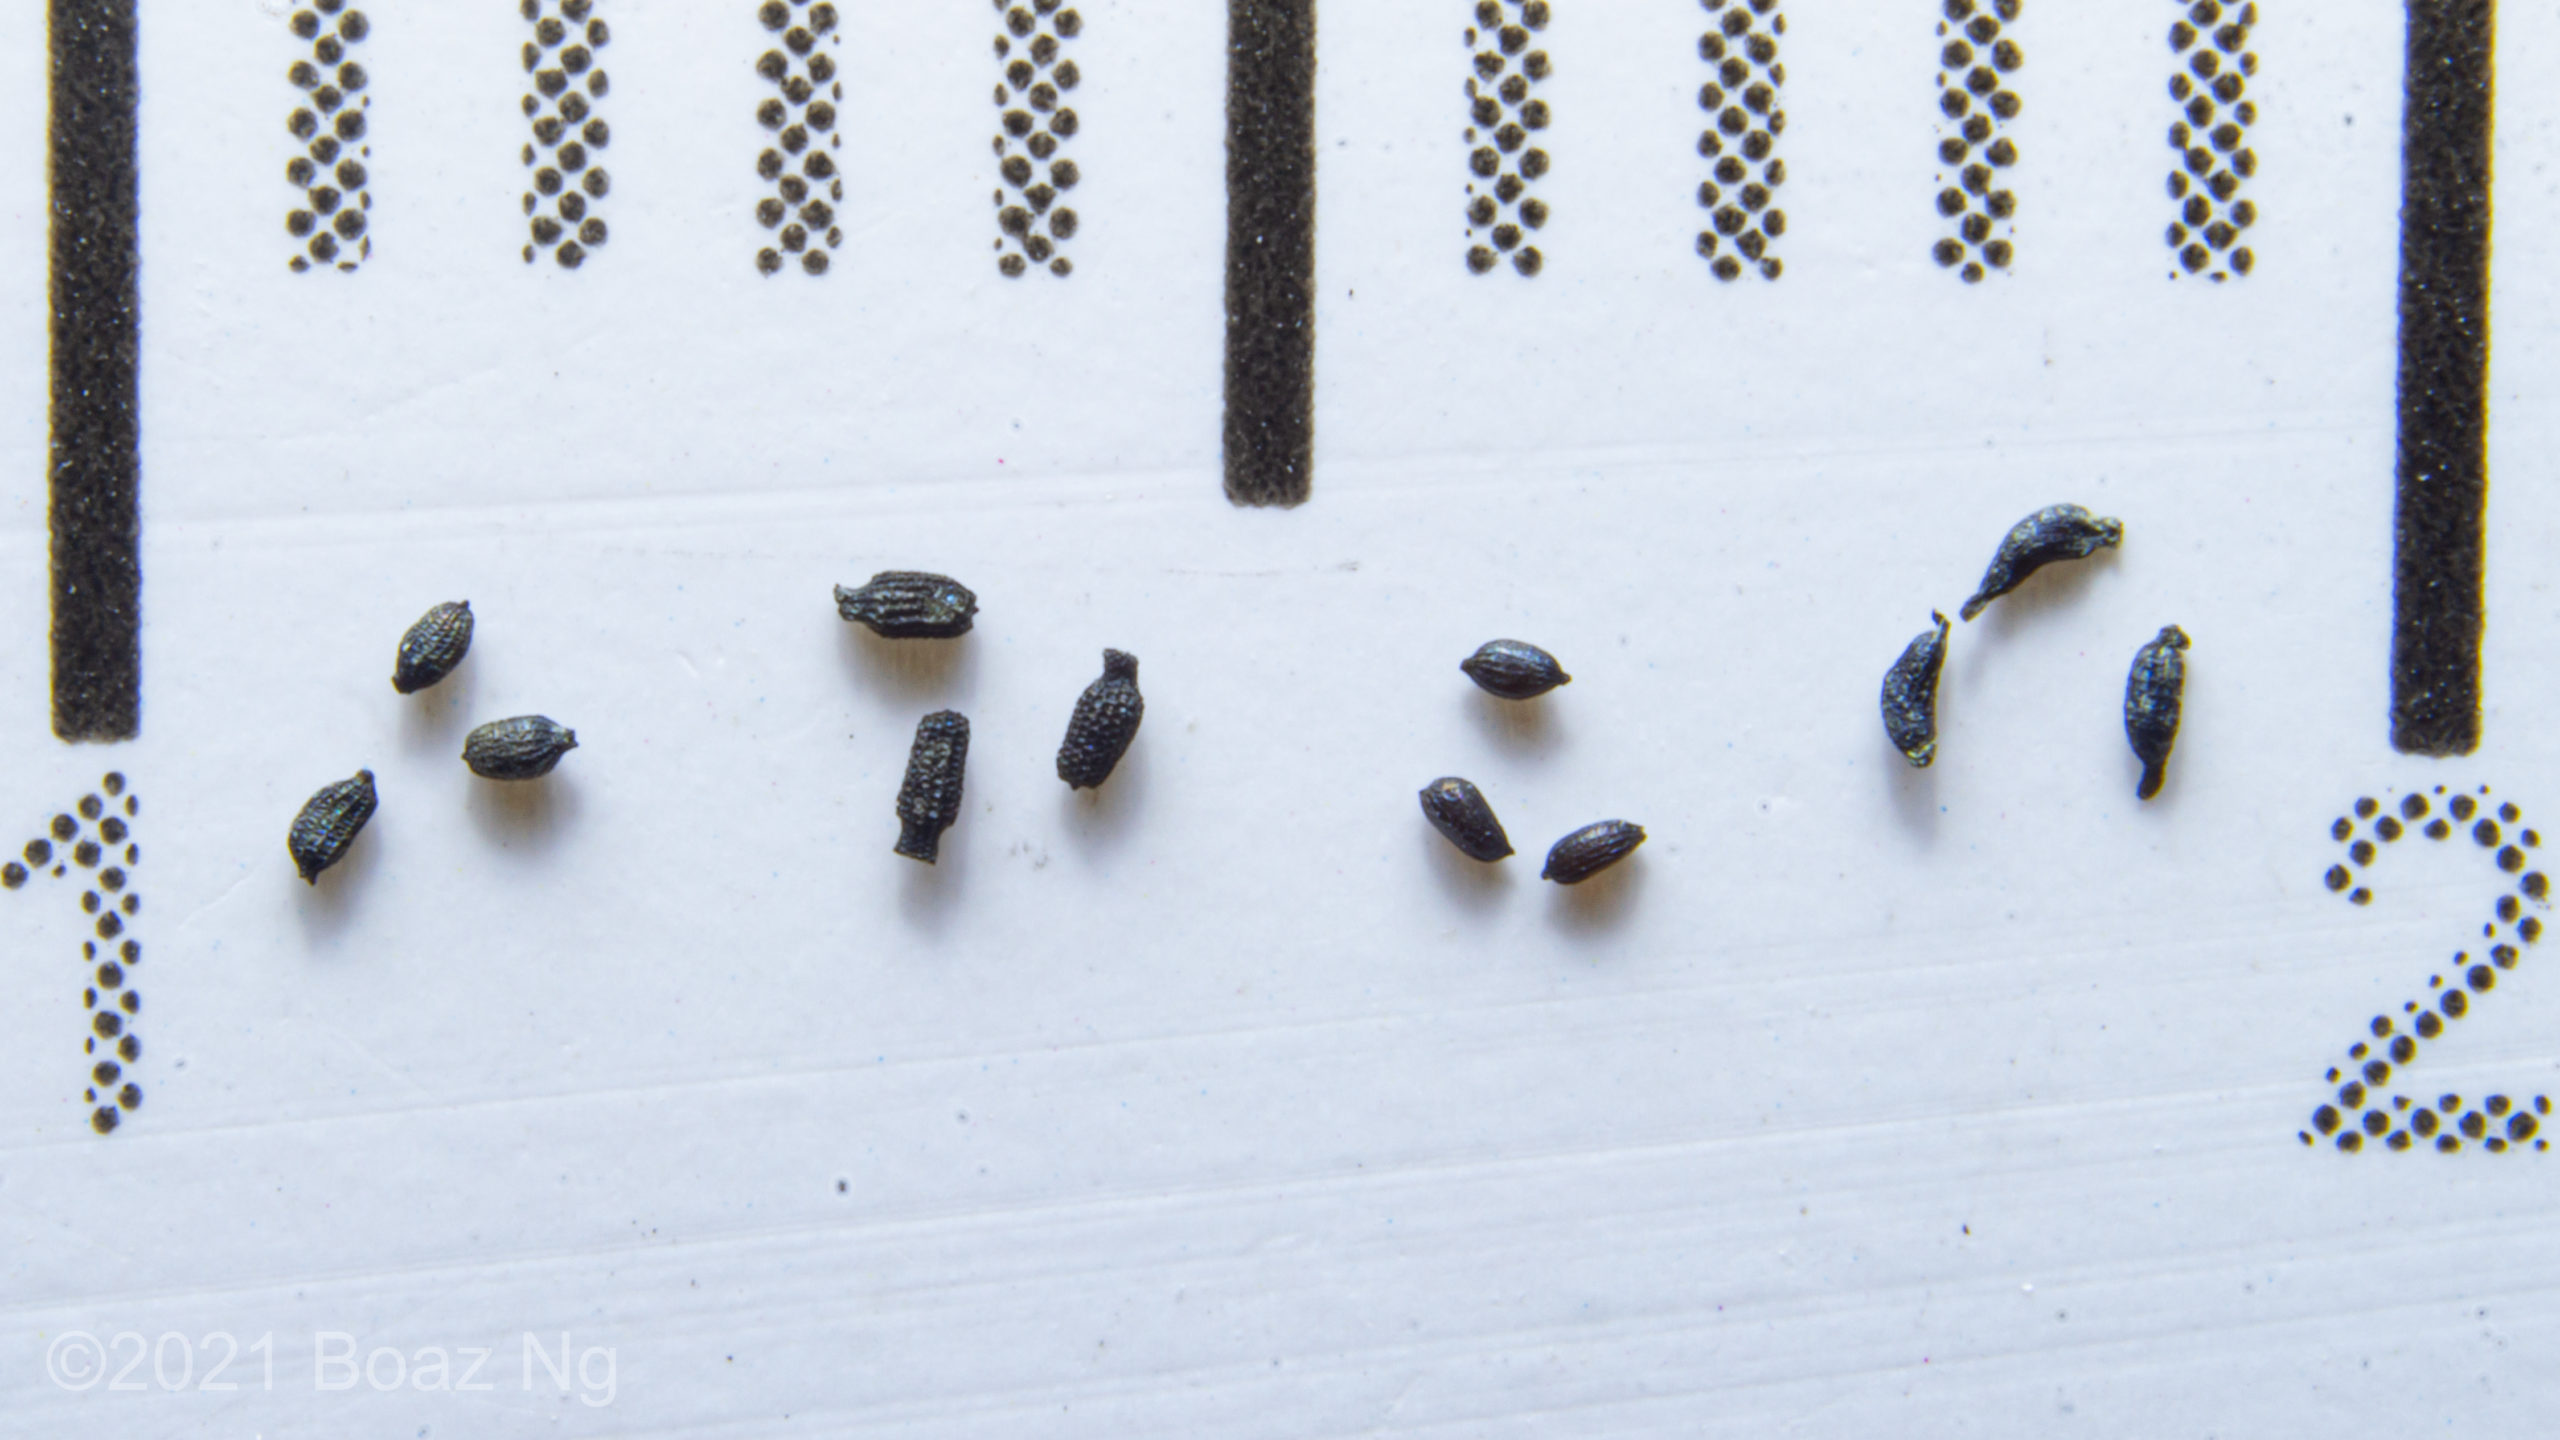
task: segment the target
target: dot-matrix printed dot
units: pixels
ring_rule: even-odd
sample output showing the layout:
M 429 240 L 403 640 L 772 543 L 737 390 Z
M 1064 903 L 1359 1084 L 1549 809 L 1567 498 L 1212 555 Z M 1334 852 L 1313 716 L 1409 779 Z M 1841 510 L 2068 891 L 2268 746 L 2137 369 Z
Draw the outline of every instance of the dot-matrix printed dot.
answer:
M 1967 284 L 1980 282 L 1991 270 L 2008 270 L 2014 258 L 2015 193 L 2009 186 L 2009 173 L 2020 157 L 2010 130 L 2023 105 L 2013 85 L 2024 54 L 2004 28 L 2018 20 L 2022 0 L 1942 0 L 1942 21 L 1937 25 L 1939 119 L 1935 207 L 1953 231 L 1935 243 L 1932 253 L 1937 265 L 1957 272 Z
M 0 866 L 0 887 L 18 891 L 36 874 L 76 875 L 80 882 L 72 889 L 91 938 L 83 938 L 76 984 L 83 1004 L 84 1102 L 92 1107 L 88 1122 L 99 1135 L 111 1134 L 142 1103 L 143 1091 L 130 1072 L 143 1051 L 136 1023 L 143 1004 L 134 977 L 144 954 L 139 939 L 128 933 L 127 917 L 137 915 L 142 905 L 131 869 L 139 863 L 139 848 L 128 840 L 139 806 L 122 773 L 109 772 L 67 812 L 54 816 L 44 832 L 26 842 L 16 858 Z M 110 847 L 124 846 L 120 862 Z M 67 856 L 72 866 L 55 862 Z
M 611 85 L 600 58 L 612 35 L 596 0 L 520 0 L 519 10 L 531 33 L 520 49 L 528 87 L 520 102 L 532 135 L 520 154 L 529 177 L 522 201 L 530 232 L 521 256 L 528 265 L 547 254 L 563 269 L 576 269 L 607 242 L 610 232 L 600 210 L 612 183 L 602 158 L 611 141 L 610 124 L 600 112 Z
M 2217 282 L 2249 274 L 2255 262 L 2251 248 L 2238 242 L 2257 219 L 2256 206 L 2240 193 L 2256 168 L 2256 156 L 2246 143 L 2247 128 L 2257 120 L 2255 102 L 2244 97 L 2258 58 L 2246 47 L 2257 17 L 2255 3 L 2227 5 L 2215 0 L 2179 5 L 2180 16 L 2170 27 L 2169 42 L 2176 60 L 2168 91 L 2180 114 L 2166 135 L 2175 157 L 2166 186 L 2175 211 L 2164 235 L 2174 260 L 2171 276 L 2204 275 Z
M 1466 265 L 1473 274 L 1488 274 L 1506 261 L 1519 276 L 1534 277 L 1543 270 L 1543 252 L 1531 239 L 1549 221 L 1547 202 L 1531 192 L 1550 167 L 1549 152 L 1539 143 L 1551 121 L 1549 103 L 1535 92 L 1552 71 L 1549 55 L 1535 43 L 1552 19 L 1550 0 L 1478 0 L 1463 38 L 1470 53 L 1470 70 L 1464 89 L 1469 121 L 1462 134 L 1469 154 L 1465 205 Z
M 2346 1064 L 2326 1072 L 2336 1096 L 2316 1108 L 2300 1138 L 2306 1146 L 2326 1141 L 2347 1152 L 2361 1151 L 2368 1138 L 2397 1153 L 2419 1147 L 2450 1155 L 2473 1143 L 2495 1154 L 2527 1146 L 2547 1151 L 2548 1139 L 2540 1132 L 2551 1107 L 2547 1096 L 2536 1095 L 2527 1106 L 2493 1094 L 2474 1107 L 2453 1093 L 2429 1101 L 2388 1089 L 2392 1080 L 2421 1058 L 2424 1046 L 2444 1037 L 2523 960 L 2523 947 L 2539 943 L 2544 923 L 2524 907 L 2546 901 L 2549 881 L 2539 869 L 2528 869 L 2540 839 L 2513 803 L 2499 803 L 2494 819 L 2485 814 L 2487 788 L 2448 797 L 2440 785 L 2431 794 L 2411 792 L 2389 807 L 2372 796 L 2363 797 L 2328 826 L 2331 839 L 2345 847 L 2347 861 L 2332 865 L 2323 876 L 2324 887 L 2361 906 L 2372 901 L 2371 888 L 2357 883 L 2358 873 L 2376 863 L 2387 848 L 2405 839 L 2444 843 L 2466 834 L 2474 843 L 2461 849 L 2490 855 L 2513 891 L 2499 895 L 2478 947 L 2457 951 L 2441 972 L 2429 977 L 2426 998 L 2404 1002 L 2397 1013 L 2372 1016 L 2366 1036 L 2349 1046 Z
M 1072 273 L 1073 263 L 1061 250 L 1080 228 L 1079 212 L 1068 202 L 1081 174 L 1076 161 L 1066 152 L 1081 123 L 1070 102 L 1081 80 L 1080 67 L 1064 51 L 1084 30 L 1081 13 L 1057 0 L 992 0 L 999 19 L 992 47 L 998 74 L 992 97 L 1000 116 L 993 143 L 999 185 L 992 194 L 998 228 L 994 244 L 999 272 L 1015 279 L 1040 266 L 1061 279 Z
M 834 53 L 841 45 L 840 14 L 830 0 L 762 0 L 755 15 L 773 43 L 756 61 L 756 71 L 774 90 L 754 112 L 769 141 L 757 158 L 757 173 L 773 190 L 754 207 L 755 223 L 768 234 L 754 257 L 758 272 L 770 276 L 793 264 L 810 276 L 825 275 L 844 236 L 837 210 L 846 192 L 835 155 L 842 145 L 839 121 L 844 90 Z
M 286 164 L 285 177 L 298 194 L 287 212 L 285 231 L 293 244 L 287 267 L 298 273 L 329 268 L 350 272 L 370 256 L 368 136 L 369 76 L 353 53 L 371 33 L 368 17 L 342 0 L 314 0 L 289 14 L 287 28 L 307 50 L 287 67 L 286 79 L 299 92 L 287 119 L 287 133 L 301 147 Z
M 1787 175 L 1784 160 L 1775 152 L 1787 120 L 1781 105 L 1785 71 L 1778 49 L 1787 24 L 1776 0 L 1700 0 L 1711 24 L 1697 47 L 1710 73 L 1697 98 L 1708 119 L 1696 147 L 1710 168 L 1696 199 L 1710 219 L 1696 236 L 1695 249 L 1718 279 L 1731 282 L 1751 271 L 1770 281 L 1784 273 L 1775 245 L 1785 231 L 1786 216 L 1775 202 Z

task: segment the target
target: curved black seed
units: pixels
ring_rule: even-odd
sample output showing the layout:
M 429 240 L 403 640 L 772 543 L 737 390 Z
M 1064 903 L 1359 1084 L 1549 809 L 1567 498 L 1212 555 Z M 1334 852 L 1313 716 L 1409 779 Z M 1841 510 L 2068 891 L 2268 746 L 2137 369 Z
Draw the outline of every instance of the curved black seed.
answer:
M 1138 660 L 1133 656 L 1115 649 L 1104 650 L 1104 674 L 1085 689 L 1076 706 L 1056 760 L 1057 776 L 1075 789 L 1097 788 L 1107 780 L 1133 740 L 1143 718 L 1144 702 L 1136 683 Z
M 1522 700 L 1533 698 L 1570 682 L 1572 677 L 1563 671 L 1554 656 L 1540 648 L 1518 640 L 1499 639 L 1485 643 L 1461 665 L 1461 670 L 1482 689 L 1504 699 Z
M 1622 820 L 1604 820 L 1578 830 L 1558 841 L 1549 852 L 1541 877 L 1566 885 L 1577 884 L 1619 862 L 1644 842 L 1646 835 L 1641 827 Z
M 435 685 L 451 673 L 468 652 L 475 623 L 468 601 L 440 603 L 429 610 L 405 632 L 397 650 L 393 683 L 396 691 L 405 695 Z
M 1442 777 L 1418 792 L 1422 811 L 1435 829 L 1468 858 L 1487 863 L 1498 861 L 1516 852 L 1479 788 L 1461 777 Z
M 967 633 L 973 626 L 978 601 L 973 591 L 950 577 L 929 572 L 880 572 L 859 589 L 835 586 L 835 597 L 842 619 L 863 624 L 886 638 L 953 638 Z
M 895 806 L 902 830 L 894 852 L 930 864 L 937 862 L 940 836 L 959 818 L 970 729 L 966 716 L 945 709 L 928 715 L 920 721 L 912 745 L 909 763 Z
M 1881 695 L 1881 709 L 1887 735 L 1914 768 L 1925 768 L 1933 762 L 1936 746 L 1936 694 L 1950 630 L 1946 616 L 1933 610 L 1934 629 L 1914 637 L 1884 678 Z
M 1976 592 L 1961 609 L 1961 617 L 1970 622 L 1993 600 L 2012 591 L 2047 563 L 2084 558 L 2100 549 L 2118 546 L 2122 538 L 2121 520 L 2096 517 L 2082 506 L 2061 503 L 2039 511 L 2018 522 L 2003 539 Z
M 2138 799 L 2149 800 L 2159 793 L 2180 723 L 2184 674 L 2183 653 L 2191 642 L 2178 625 L 2163 626 L 2156 638 L 2138 651 L 2128 676 L 2124 714 L 2127 737 L 2144 768 L 2137 790 Z
M 578 746 L 575 732 L 545 716 L 527 715 L 488 722 L 467 734 L 462 758 L 475 774 L 496 780 L 526 780 L 548 775 L 566 753 Z
M 377 799 L 372 772 L 361 769 L 352 777 L 323 787 L 308 799 L 289 828 L 288 848 L 305 883 L 316 885 L 317 875 L 340 861 L 375 811 Z

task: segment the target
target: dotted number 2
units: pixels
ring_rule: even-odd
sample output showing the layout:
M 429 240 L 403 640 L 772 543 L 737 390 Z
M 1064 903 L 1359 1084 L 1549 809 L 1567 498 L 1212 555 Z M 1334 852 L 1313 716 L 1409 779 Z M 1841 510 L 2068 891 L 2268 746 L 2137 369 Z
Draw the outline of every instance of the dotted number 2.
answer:
M 2531 863 L 2541 838 L 2513 803 L 2490 804 L 2488 787 L 2448 798 L 2440 785 L 2431 794 L 2411 791 L 2393 805 L 2365 796 L 2329 831 L 2347 855 L 2325 873 L 2327 889 L 2362 907 L 2374 897 L 2361 878 L 2383 851 L 2406 838 L 2441 843 L 2464 843 L 2492 861 L 2503 882 L 2490 919 L 2481 926 L 2479 944 L 2457 951 L 2443 970 L 2428 977 L 2426 996 L 2370 1020 L 2367 1035 L 2349 1046 L 2345 1063 L 2326 1072 L 2335 1095 L 2317 1106 L 2299 1139 L 2307 1146 L 2326 1138 L 2341 1151 L 2358 1152 L 2371 1143 L 2396 1152 L 2425 1147 L 2450 1155 L 2473 1143 L 2494 1153 L 2550 1144 L 2540 1133 L 2551 1110 L 2547 1094 L 2522 1100 L 2495 1093 L 2474 1103 L 2455 1093 L 2410 1095 L 2409 1074 L 2425 1047 L 2441 1039 L 2486 1000 L 2542 935 L 2542 919 L 2524 913 L 2526 903 L 2547 904 L 2549 879 Z

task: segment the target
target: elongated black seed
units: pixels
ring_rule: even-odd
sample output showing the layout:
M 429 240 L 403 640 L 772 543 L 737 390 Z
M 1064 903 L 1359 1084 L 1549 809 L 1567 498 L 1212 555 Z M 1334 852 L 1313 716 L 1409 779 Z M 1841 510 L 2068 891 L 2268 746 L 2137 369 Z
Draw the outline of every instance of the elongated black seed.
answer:
M 1496 862 L 1515 853 L 1500 823 L 1477 787 L 1461 777 L 1442 777 L 1419 791 L 1421 809 L 1434 828 L 1466 856 L 1481 862 Z
M 462 756 L 474 774 L 497 780 L 529 780 L 549 774 L 567 752 L 577 747 L 575 732 L 542 715 L 526 715 L 490 722 L 474 729 L 467 735 Z
M 1552 655 L 1540 648 L 1520 641 L 1504 639 L 1488 642 L 1461 664 L 1461 669 L 1483 690 L 1505 699 L 1522 700 L 1533 698 L 1572 681 Z
M 1557 842 L 1550 850 L 1541 877 L 1565 885 L 1575 885 L 1619 862 L 1644 842 L 1646 836 L 1641 826 L 1615 819 L 1601 821 L 1577 830 Z
M 1085 689 L 1076 706 L 1056 761 L 1057 776 L 1075 789 L 1097 788 L 1107 780 L 1129 747 L 1143 719 L 1144 702 L 1137 685 L 1137 658 L 1115 649 L 1104 650 L 1104 674 Z
M 862 623 L 886 638 L 953 638 L 967 633 L 973 626 L 978 600 L 972 591 L 952 578 L 929 572 L 880 572 L 858 590 L 837 585 L 834 593 L 842 619 Z
M 1985 572 L 1976 594 L 1966 601 L 1960 613 L 1964 620 L 1971 621 L 1993 600 L 2012 591 L 2037 570 L 2049 563 L 2085 558 L 2099 549 L 2118 546 L 2123 538 L 2121 520 L 2093 516 L 2086 508 L 2073 504 L 2057 504 L 2026 517 L 2008 532 Z
M 1925 768 L 1933 762 L 1936 748 L 1936 695 L 1950 628 L 1945 615 L 1933 611 L 1934 629 L 1914 637 L 1883 679 L 1880 708 L 1887 734 L 1912 767 Z
M 308 799 L 294 819 L 288 835 L 288 847 L 302 879 L 315 886 L 319 874 L 340 861 L 376 810 L 377 798 L 372 771 L 360 769 L 352 778 L 325 785 Z
M 966 716 L 945 709 L 928 715 L 920 721 L 912 745 L 909 764 L 895 806 L 902 830 L 894 852 L 929 864 L 937 862 L 940 835 L 959 819 L 970 730 Z
M 467 654 L 473 636 L 474 618 L 468 601 L 436 604 L 405 632 L 397 651 L 393 684 L 397 692 L 407 694 L 435 685 L 451 673 Z
M 2129 673 L 2124 707 L 2125 727 L 2132 749 L 2145 766 L 2137 790 L 2138 799 L 2149 800 L 2160 791 L 2180 723 L 2184 674 L 2183 652 L 2189 647 L 2189 638 L 2177 625 L 2164 626 L 2155 639 L 2138 650 Z

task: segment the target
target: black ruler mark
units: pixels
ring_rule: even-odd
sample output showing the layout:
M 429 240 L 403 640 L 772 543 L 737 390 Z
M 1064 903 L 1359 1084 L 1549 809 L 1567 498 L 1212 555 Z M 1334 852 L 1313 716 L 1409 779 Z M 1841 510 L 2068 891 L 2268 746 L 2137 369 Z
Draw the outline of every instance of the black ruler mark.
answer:
M 137 116 L 135 0 L 50 0 L 50 494 L 53 726 L 63 740 L 121 741 L 137 734 L 139 705 Z
M 2391 743 L 2402 752 L 2433 755 L 2467 754 L 2478 746 L 2486 485 L 2485 454 L 2494 19 L 2494 0 L 2412 0 L 2407 6 L 2400 275 L 2397 480 Z
M 1313 418 L 1315 203 L 1314 81 L 1315 77 L 1315 0 L 1229 0 L 1229 44 L 1224 471 L 1227 496 L 1240 505 L 1296 505 L 1310 492 Z
M 2194 0 L 2171 27 L 2169 40 L 2176 59 L 2169 90 L 2182 115 L 2168 131 L 2168 142 L 2179 158 L 2166 184 L 2177 211 L 2164 237 L 2180 268 L 2170 274 L 2207 274 L 2217 282 L 2250 273 L 2255 261 L 2250 247 L 2236 243 L 2258 218 L 2254 200 L 2239 197 L 2245 182 L 2256 173 L 2256 156 L 2246 144 L 2247 128 L 2258 119 L 2254 101 L 2244 98 L 2258 59 L 2247 47 L 2258 14 L 2255 3 L 2224 5 L 2217 0 Z
M 1060 9 L 1061 0 L 993 0 L 1002 26 L 993 43 L 1000 74 L 993 96 L 1002 118 L 993 145 L 1001 180 L 1020 194 L 1010 204 L 1004 187 L 994 190 L 999 232 L 995 245 L 1000 273 L 1016 279 L 1038 264 L 1062 279 L 1073 271 L 1072 261 L 1058 250 L 1078 232 L 1079 215 L 1060 198 L 1080 181 L 1078 163 L 1058 153 L 1079 130 L 1079 117 L 1063 98 L 1081 83 L 1080 68 L 1073 59 L 1061 59 L 1062 47 L 1083 32 L 1083 19 L 1075 8 Z

